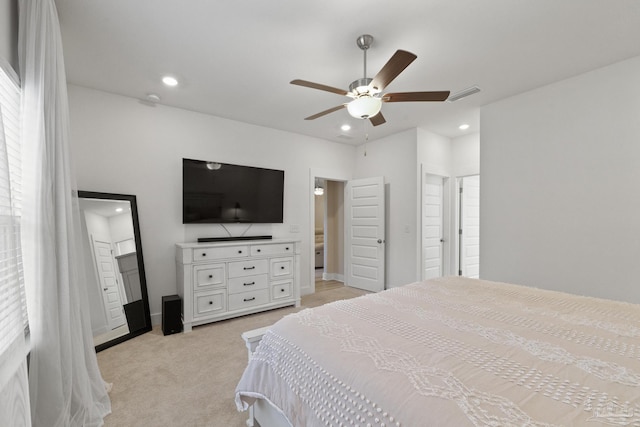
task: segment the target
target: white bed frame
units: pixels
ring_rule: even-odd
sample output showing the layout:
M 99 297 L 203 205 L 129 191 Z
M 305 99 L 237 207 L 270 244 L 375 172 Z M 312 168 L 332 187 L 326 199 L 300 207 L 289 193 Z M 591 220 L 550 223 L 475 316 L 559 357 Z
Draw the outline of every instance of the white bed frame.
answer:
M 283 414 L 276 409 L 271 403 L 262 399 L 257 399 L 255 403 L 249 408 L 249 418 L 246 422 L 247 427 L 292 427 L 290 423 Z M 251 357 L 258 344 L 266 332 L 268 327 L 256 329 L 245 332 L 241 335 L 245 343 L 248 350 L 248 356 Z

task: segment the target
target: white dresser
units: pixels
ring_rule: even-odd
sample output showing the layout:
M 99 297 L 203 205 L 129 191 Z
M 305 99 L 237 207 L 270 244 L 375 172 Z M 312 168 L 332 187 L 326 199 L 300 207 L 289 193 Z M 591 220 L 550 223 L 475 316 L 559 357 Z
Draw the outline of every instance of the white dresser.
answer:
M 194 326 L 290 305 L 300 306 L 300 244 L 298 240 L 249 240 L 213 243 L 184 243 L 176 245 L 176 253 L 178 293 L 182 299 L 183 307 L 182 311 L 184 331 L 189 333 Z

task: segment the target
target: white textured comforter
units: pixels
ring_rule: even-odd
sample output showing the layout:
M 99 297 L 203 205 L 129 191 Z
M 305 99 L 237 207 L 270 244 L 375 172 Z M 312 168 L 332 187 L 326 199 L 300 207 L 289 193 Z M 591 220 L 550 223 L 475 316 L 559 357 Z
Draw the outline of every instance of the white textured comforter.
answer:
M 293 426 L 513 426 L 590 425 L 640 426 L 640 306 L 499 283 L 463 278 L 446 278 L 417 283 L 350 300 L 340 301 L 287 316 L 269 329 L 258 347 L 237 387 L 236 402 L 241 411 L 257 397 L 264 398 L 281 409 Z

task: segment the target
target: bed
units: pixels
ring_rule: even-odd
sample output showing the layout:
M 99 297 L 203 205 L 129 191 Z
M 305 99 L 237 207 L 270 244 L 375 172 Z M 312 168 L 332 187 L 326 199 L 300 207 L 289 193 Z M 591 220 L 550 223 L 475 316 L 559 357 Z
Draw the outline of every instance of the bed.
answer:
M 582 425 L 640 426 L 640 305 L 579 296 L 521 286 L 457 277 L 434 279 L 305 310 L 287 316 L 267 329 L 249 332 L 244 336 L 251 353 L 248 365 L 236 389 L 236 404 L 239 410 L 252 409 L 249 425 L 256 421 L 263 427 L 286 426 L 531 426 Z

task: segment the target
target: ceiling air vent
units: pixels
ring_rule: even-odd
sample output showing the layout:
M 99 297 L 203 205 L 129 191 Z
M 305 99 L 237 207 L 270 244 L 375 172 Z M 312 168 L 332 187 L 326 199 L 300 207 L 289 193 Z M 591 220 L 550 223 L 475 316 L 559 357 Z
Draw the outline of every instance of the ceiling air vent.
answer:
M 467 88 L 460 91 L 451 95 L 447 99 L 448 102 L 454 102 L 466 97 L 474 94 L 480 92 L 480 88 L 476 86 L 472 86 L 472 87 Z

